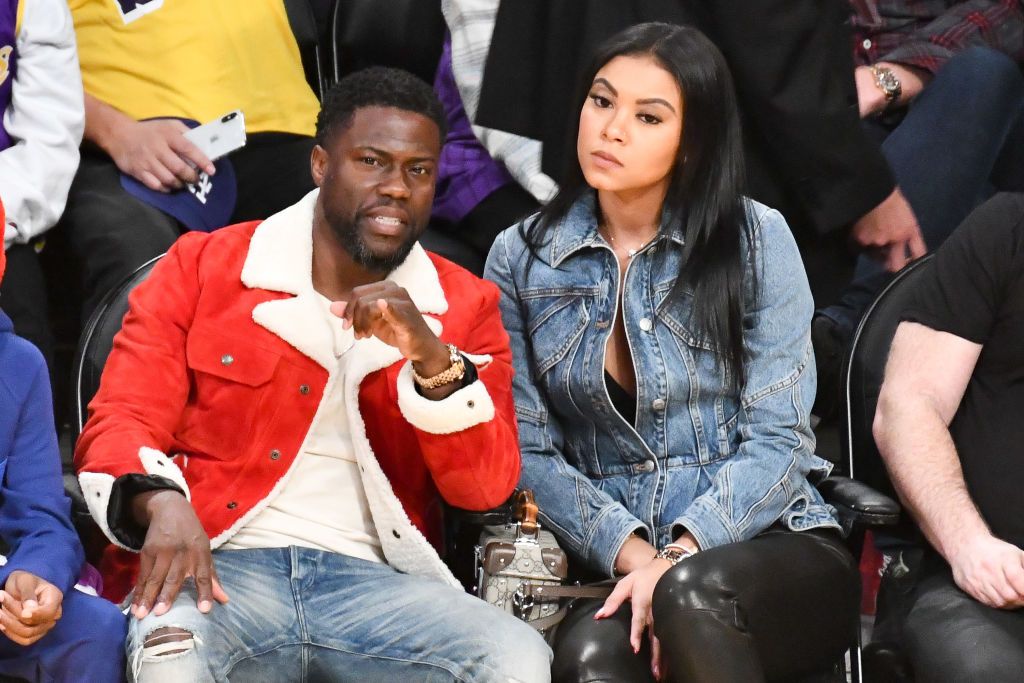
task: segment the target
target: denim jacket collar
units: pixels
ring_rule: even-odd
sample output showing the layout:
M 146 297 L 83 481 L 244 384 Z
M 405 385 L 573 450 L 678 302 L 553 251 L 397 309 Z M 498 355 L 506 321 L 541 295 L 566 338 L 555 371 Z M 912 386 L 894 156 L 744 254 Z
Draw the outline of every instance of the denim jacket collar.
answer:
M 568 257 L 585 248 L 608 244 L 598 231 L 598 221 L 596 209 L 596 192 L 589 189 L 570 209 L 553 230 L 548 252 L 548 264 L 556 269 Z M 656 242 L 662 240 L 666 236 L 681 246 L 684 242 L 683 232 L 680 221 L 674 219 L 671 211 L 667 207 L 662 210 L 661 225 Z

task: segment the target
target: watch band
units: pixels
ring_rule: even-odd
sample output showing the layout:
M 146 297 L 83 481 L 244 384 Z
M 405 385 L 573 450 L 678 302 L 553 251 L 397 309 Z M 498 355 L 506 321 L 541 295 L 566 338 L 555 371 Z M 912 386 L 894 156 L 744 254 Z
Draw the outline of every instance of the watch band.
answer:
M 434 376 L 425 378 L 421 376 L 412 368 L 413 379 L 419 386 L 425 389 L 433 389 L 462 379 L 465 374 L 465 363 L 459 350 L 452 344 L 445 345 L 449 351 L 451 364 L 449 368 Z
M 887 67 L 874 65 L 868 66 L 874 78 L 875 84 L 882 92 L 886 100 L 887 105 L 886 108 L 890 108 L 898 101 L 902 91 L 902 85 L 899 79 L 893 70 Z
M 653 559 L 666 559 L 674 566 L 683 560 L 695 554 L 694 552 L 679 544 L 671 543 L 657 551 Z

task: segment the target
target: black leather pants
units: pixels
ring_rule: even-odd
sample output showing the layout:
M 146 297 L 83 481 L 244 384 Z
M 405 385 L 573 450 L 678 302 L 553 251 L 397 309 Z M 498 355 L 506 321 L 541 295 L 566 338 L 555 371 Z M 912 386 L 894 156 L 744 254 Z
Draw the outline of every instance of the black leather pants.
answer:
M 859 620 L 860 584 L 856 564 L 837 534 L 826 530 L 797 533 L 773 528 L 752 540 L 711 549 L 688 558 L 666 573 L 656 588 L 653 599 L 654 629 L 662 644 L 662 667 L 669 681 L 741 682 L 802 680 L 830 670 L 855 641 Z M 628 642 L 630 616 L 627 602 L 613 618 L 597 621 L 592 618 L 602 601 L 580 601 L 559 628 L 554 644 L 553 680 L 557 683 L 652 681 L 648 644 L 635 656 Z

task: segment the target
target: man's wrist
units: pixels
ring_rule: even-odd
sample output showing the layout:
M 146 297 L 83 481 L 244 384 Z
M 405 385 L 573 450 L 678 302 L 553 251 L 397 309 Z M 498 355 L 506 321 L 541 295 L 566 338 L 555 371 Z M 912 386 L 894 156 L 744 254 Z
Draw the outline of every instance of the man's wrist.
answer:
M 451 365 L 449 349 L 445 344 L 435 337 L 433 341 L 423 353 L 409 359 L 412 362 L 415 372 L 422 377 L 431 377 L 447 370 Z
M 184 499 L 184 495 L 179 491 L 172 489 L 161 489 L 148 491 L 138 494 L 132 498 L 132 516 L 136 523 L 143 527 L 148 527 L 156 513 L 162 506 L 177 498 Z

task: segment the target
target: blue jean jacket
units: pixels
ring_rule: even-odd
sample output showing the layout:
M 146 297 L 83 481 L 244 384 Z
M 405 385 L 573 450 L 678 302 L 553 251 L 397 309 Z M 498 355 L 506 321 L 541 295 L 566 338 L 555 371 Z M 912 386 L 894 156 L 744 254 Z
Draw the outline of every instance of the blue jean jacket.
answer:
M 615 255 L 597 229 L 593 192 L 576 203 L 528 270 L 529 252 L 516 225 L 499 235 L 488 257 L 485 276 L 501 288 L 501 313 L 510 336 L 515 366 L 514 390 L 523 460 L 520 486 L 533 489 L 544 521 L 570 550 L 593 568 L 612 576 L 617 553 L 631 532 L 641 534 L 660 547 L 688 529 L 703 549 L 751 538 L 780 520 L 792 530 L 838 526 L 833 512 L 808 480 L 826 476 L 831 465 L 814 455 L 815 440 L 808 421 L 817 381 L 809 337 L 813 304 L 801 259 L 787 224 L 778 212 L 751 201 L 746 204 L 753 226 L 754 258 L 744 240 L 746 381 L 740 392 L 733 390 L 721 356 L 691 323 L 692 293 L 666 301 L 680 268 L 683 238 L 681 226 L 663 225 L 658 237 L 630 260 L 623 283 L 623 319 L 635 369 L 638 405 L 635 428 L 614 409 L 603 378 L 606 347 L 617 311 L 619 268 Z

